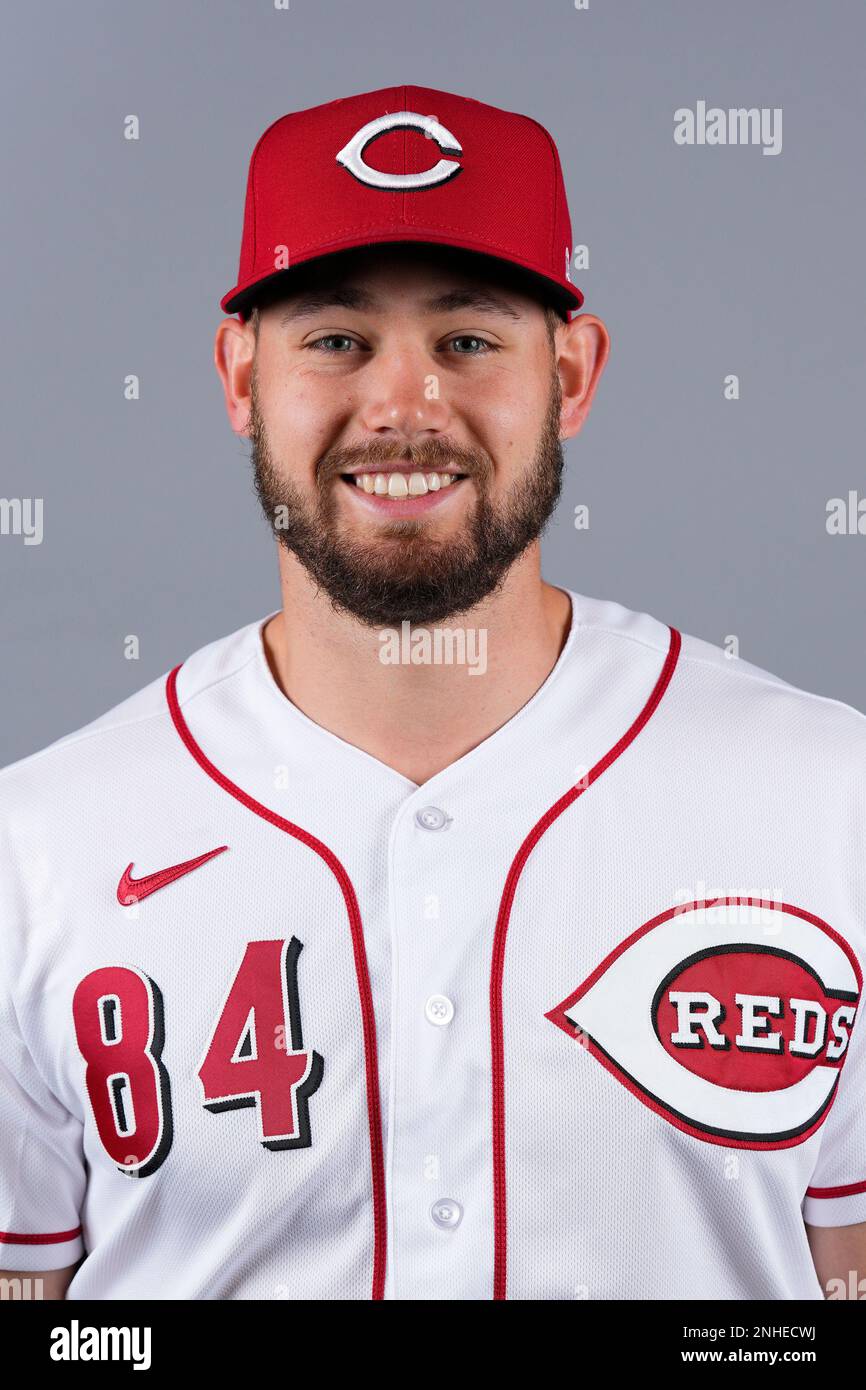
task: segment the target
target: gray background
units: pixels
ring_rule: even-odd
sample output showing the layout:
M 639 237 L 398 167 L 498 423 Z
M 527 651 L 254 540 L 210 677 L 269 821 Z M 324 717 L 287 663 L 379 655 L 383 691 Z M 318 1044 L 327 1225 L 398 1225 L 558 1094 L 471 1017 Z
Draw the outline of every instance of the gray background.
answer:
M 826 501 L 863 488 L 864 178 L 866 9 L 861 0 L 593 0 L 583 13 L 569 0 L 292 0 L 288 13 L 260 0 L 163 0 L 144 3 L 52 3 L 3 7 L 3 55 L 4 431 L 0 496 L 44 497 L 46 533 L 41 547 L 0 535 L 0 766 L 91 720 L 203 644 L 280 606 L 275 553 L 250 486 L 247 445 L 229 430 L 211 354 L 221 295 L 235 283 L 247 165 L 258 134 L 282 113 L 399 82 L 441 87 L 536 117 L 560 146 L 576 241 L 589 244 L 592 266 L 578 277 L 589 310 L 609 324 L 614 348 L 587 427 L 569 446 L 564 498 L 543 544 L 547 579 L 648 613 L 718 644 L 737 633 L 741 656 L 803 687 L 866 709 L 863 594 L 866 536 L 827 536 Z M 757 147 L 676 147 L 672 112 L 701 100 L 723 107 L 783 107 L 783 153 L 769 158 Z M 741 401 L 725 402 L 721 382 L 729 371 L 741 375 Z M 141 140 L 124 141 L 121 123 L 130 112 L 141 117 Z M 125 374 L 141 375 L 141 401 L 123 401 Z M 141 660 L 124 660 L 123 636 L 139 634 Z M 590 532 L 574 531 L 573 508 L 591 507 Z

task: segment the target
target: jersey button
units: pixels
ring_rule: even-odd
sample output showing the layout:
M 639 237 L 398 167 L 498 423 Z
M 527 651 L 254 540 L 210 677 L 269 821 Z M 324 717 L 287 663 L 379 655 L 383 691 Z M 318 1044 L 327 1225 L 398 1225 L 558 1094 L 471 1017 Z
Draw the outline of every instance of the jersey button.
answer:
M 462 1206 L 454 1199 L 444 1198 L 434 1203 L 430 1210 L 430 1214 L 434 1224 L 443 1229 L 454 1229 L 459 1225 L 463 1212 Z
M 451 819 L 440 807 L 428 806 L 417 811 L 415 815 L 415 821 L 422 828 L 428 830 L 440 830 L 447 827 Z
M 436 994 L 429 997 L 425 1005 L 425 1015 L 428 1021 L 438 1026 L 448 1025 L 452 1020 L 455 1012 L 453 1003 L 447 996 Z

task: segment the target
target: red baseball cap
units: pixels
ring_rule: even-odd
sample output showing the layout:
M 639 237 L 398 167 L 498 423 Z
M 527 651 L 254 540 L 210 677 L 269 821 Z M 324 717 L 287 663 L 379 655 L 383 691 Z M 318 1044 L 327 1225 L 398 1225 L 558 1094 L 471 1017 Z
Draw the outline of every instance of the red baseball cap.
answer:
M 424 87 L 398 86 L 344 98 L 278 118 L 260 137 L 250 159 L 237 284 L 220 301 L 223 311 L 247 317 L 260 291 L 299 266 L 333 254 L 376 244 L 406 242 L 451 247 L 506 263 L 528 289 L 563 313 L 581 307 L 584 297 L 570 279 L 572 247 L 571 225 L 558 152 L 551 135 L 536 120 L 458 95 Z

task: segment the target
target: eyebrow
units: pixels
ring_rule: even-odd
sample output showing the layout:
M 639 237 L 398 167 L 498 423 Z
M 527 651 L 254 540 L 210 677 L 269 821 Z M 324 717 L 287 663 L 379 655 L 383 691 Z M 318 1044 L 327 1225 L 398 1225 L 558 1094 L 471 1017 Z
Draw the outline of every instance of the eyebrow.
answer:
M 367 292 L 352 286 L 346 285 L 322 290 L 316 290 L 296 295 L 284 309 L 278 322 L 281 328 L 294 321 L 312 316 L 326 309 L 337 308 L 360 311 L 375 311 L 382 303 Z M 514 321 L 522 321 L 523 316 L 505 299 L 489 291 L 478 289 L 461 289 L 446 292 L 423 302 L 422 311 L 428 316 L 465 309 L 478 311 L 509 318 Z

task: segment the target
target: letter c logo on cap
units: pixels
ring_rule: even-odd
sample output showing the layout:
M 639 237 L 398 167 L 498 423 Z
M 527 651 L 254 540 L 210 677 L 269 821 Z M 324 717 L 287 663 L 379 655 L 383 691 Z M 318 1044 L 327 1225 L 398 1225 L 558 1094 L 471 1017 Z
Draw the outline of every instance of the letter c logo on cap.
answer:
M 428 170 L 414 173 L 396 174 L 375 169 L 364 162 L 364 154 L 370 143 L 389 131 L 397 129 L 416 129 L 434 140 L 443 154 L 462 155 L 462 147 L 455 137 L 433 117 L 410 111 L 403 111 L 384 115 L 364 124 L 337 155 L 336 159 L 358 180 L 368 186 L 388 190 L 418 190 L 446 182 L 461 172 L 462 166 L 452 159 L 442 159 Z

